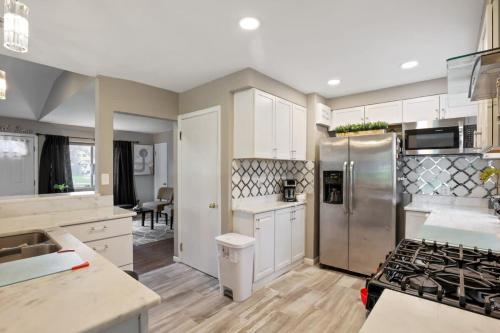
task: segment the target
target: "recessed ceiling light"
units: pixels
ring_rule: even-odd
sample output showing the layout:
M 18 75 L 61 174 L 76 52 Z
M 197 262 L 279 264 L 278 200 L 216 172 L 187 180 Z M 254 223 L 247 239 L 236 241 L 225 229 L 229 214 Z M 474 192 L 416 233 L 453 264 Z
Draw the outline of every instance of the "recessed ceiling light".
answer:
M 256 18 L 252 17 L 243 17 L 239 22 L 240 27 L 245 30 L 254 30 L 258 29 L 260 25 L 260 21 Z
M 419 63 L 417 62 L 419 61 L 409 61 L 407 62 L 406 62 L 402 64 L 401 63 L 401 68 L 404 69 L 411 69 L 417 67 Z
M 334 86 L 339 85 L 341 81 L 339 80 L 341 79 L 332 79 L 327 82 L 329 84 L 327 85 Z

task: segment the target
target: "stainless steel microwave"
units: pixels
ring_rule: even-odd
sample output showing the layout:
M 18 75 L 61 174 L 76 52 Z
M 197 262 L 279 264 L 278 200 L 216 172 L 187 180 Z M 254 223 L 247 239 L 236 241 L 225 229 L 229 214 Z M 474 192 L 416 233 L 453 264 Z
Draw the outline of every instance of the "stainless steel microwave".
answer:
M 428 121 L 421 121 L 403 124 L 403 145 L 405 155 L 426 155 L 449 154 L 471 154 L 480 153 L 482 149 L 476 148 L 477 124 L 477 117 L 467 117 L 465 118 L 459 118 Z

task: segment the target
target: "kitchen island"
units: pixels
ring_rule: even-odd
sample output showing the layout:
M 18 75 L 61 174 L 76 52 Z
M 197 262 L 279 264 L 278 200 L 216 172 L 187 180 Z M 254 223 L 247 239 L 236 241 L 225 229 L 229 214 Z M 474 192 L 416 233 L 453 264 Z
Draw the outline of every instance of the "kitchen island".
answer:
M 31 232 L 45 232 L 63 249 L 72 249 L 85 261 L 90 263 L 89 267 L 73 271 L 62 272 L 6 286 L 0 288 L 0 332 L 148 332 L 148 309 L 160 303 L 160 296 L 131 277 L 60 226 L 112 219 L 118 219 L 134 215 L 135 213 L 111 206 L 104 206 L 90 209 L 67 209 L 63 211 L 52 211 L 20 216 L 13 216 L 0 219 L 0 237 Z M 0 203 L 0 211 L 9 205 Z M 58 202 L 64 206 L 63 202 Z

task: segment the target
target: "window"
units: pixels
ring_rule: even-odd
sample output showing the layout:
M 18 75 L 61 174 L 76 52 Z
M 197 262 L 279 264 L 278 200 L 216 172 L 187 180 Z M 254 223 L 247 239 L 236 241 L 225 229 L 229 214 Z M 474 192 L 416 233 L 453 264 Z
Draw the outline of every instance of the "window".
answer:
M 94 175 L 95 152 L 94 145 L 82 143 L 70 143 L 70 155 L 72 175 L 73 184 L 75 191 L 89 190 L 93 190 L 95 186 L 95 173 Z

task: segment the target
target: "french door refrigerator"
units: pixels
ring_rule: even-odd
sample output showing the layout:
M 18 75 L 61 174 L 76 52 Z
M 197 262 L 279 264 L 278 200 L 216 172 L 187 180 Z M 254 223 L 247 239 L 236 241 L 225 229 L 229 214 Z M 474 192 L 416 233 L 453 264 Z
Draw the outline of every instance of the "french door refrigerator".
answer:
M 351 137 L 338 137 L 324 139 L 320 144 L 320 220 L 319 235 L 320 245 L 319 258 L 320 264 L 367 275 L 374 273 L 387 254 L 396 247 L 396 208 L 398 197 L 396 166 L 398 139 L 395 133 L 386 134 Z

